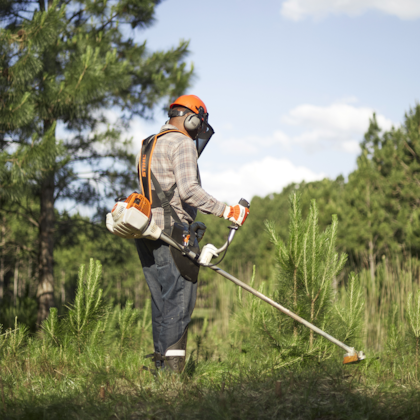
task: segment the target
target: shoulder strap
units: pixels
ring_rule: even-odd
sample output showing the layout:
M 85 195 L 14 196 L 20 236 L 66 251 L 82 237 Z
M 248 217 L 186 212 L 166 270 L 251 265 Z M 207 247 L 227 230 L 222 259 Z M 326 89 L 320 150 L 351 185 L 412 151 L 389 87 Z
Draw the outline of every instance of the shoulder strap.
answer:
M 152 203 L 151 174 L 151 165 L 154 149 L 158 138 L 163 135 L 172 132 L 178 132 L 184 134 L 179 130 L 167 130 L 151 136 L 143 140 L 141 150 L 139 161 L 139 182 L 142 194 Z
M 157 137 L 156 135 L 152 135 L 147 138 L 142 142 L 142 146 L 139 161 L 139 168 L 138 172 L 139 176 L 139 182 L 142 194 L 151 202 L 152 198 L 151 193 L 150 166 L 154 148 L 156 143 Z
M 170 199 L 167 195 L 173 196 L 174 189 L 176 188 L 176 183 L 167 194 L 163 191 L 160 185 L 152 171 L 151 176 L 155 189 L 157 195 L 160 201 L 162 207 L 164 211 L 164 232 L 170 234 L 171 224 L 171 216 L 178 223 L 182 224 L 182 222 L 177 214 L 173 208 L 170 204 Z
M 182 224 L 181 220 L 173 208 L 170 204 L 170 200 L 172 199 L 176 185 L 175 183 L 167 193 L 163 191 L 159 182 L 151 170 L 151 165 L 154 149 L 158 138 L 162 135 L 172 132 L 177 132 L 185 134 L 178 130 L 167 130 L 155 135 L 150 136 L 143 141 L 140 155 L 139 166 L 139 181 L 142 193 L 150 202 L 153 208 L 153 196 L 151 185 L 151 182 L 153 182 L 156 194 L 164 211 L 164 231 L 169 234 L 171 229 L 171 216 L 178 223 Z

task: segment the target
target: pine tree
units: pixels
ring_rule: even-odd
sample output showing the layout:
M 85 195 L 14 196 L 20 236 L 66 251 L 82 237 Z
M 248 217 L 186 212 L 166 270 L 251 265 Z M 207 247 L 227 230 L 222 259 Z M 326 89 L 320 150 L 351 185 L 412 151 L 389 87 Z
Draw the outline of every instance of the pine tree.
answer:
M 356 259 L 360 256 L 362 260 L 370 269 L 372 283 L 375 279 L 377 255 L 387 247 L 391 247 L 396 242 L 392 239 L 393 233 L 391 216 L 387 211 L 387 180 L 383 177 L 372 159 L 372 152 L 380 137 L 381 130 L 374 114 L 361 146 L 362 152 L 357 161 L 357 170 L 350 174 L 348 184 L 346 185 L 344 199 L 347 205 L 346 212 L 343 216 L 343 229 L 346 234 L 347 247 L 352 250 Z
M 289 236 L 287 243 L 283 242 L 276 233 L 273 222 L 266 224 L 277 253 L 278 273 L 276 284 L 261 284 L 259 291 L 270 296 L 276 301 L 331 334 L 338 332 L 345 338 L 354 338 L 354 319 L 359 320 L 360 310 L 360 299 L 349 299 L 347 312 L 354 314 L 350 320 L 334 310 L 333 287 L 334 280 L 345 264 L 347 256 L 336 251 L 338 219 L 334 214 L 331 223 L 324 231 L 320 232 L 318 218 L 318 209 L 315 200 L 312 200 L 307 218 L 302 217 L 300 197 L 296 192 L 290 195 Z M 281 359 L 280 365 L 302 361 L 304 356 L 327 358 L 331 356 L 332 344 L 316 337 L 313 331 L 256 298 L 253 297 L 239 304 L 243 308 L 238 315 L 241 324 L 245 325 L 251 335 L 254 346 L 267 345 L 276 350 Z
M 318 225 L 318 212 L 316 201 L 312 200 L 308 216 L 305 222 L 302 217 L 299 197 L 296 193 L 291 195 L 290 200 L 291 205 L 290 216 L 288 245 L 283 244 L 276 236 L 273 230 L 272 237 L 276 245 L 278 252 L 280 292 L 278 297 L 282 299 L 287 296 L 293 311 L 313 323 L 318 323 L 322 324 L 331 308 L 331 297 L 333 280 L 343 267 L 347 258 L 345 254 L 338 255 L 335 248 L 336 244 L 338 223 L 336 214 L 332 218 L 332 223 L 324 232 L 320 233 Z M 297 338 L 300 326 L 294 320 L 293 325 L 293 335 Z M 314 334 L 311 329 L 309 339 L 309 347 L 313 348 Z
M 348 248 L 365 257 L 371 270 L 372 282 L 375 277 L 376 262 L 383 254 L 398 253 L 408 251 L 415 254 L 420 253 L 420 106 L 419 105 L 407 113 L 403 124 L 399 127 L 383 132 L 374 117 L 361 145 L 362 152 L 357 161 L 358 167 L 349 177 L 349 181 L 345 188 L 346 213 L 343 219 Z
M 32 2 L 5 0 L 0 3 L 0 109 L 0 191 L 3 210 L 11 200 L 23 206 L 25 197 L 31 197 L 39 204 L 35 222 L 39 231 L 39 247 L 38 324 L 47 317 L 50 307 L 54 306 L 53 269 L 54 236 L 57 232 L 55 202 L 61 199 L 70 199 L 97 207 L 100 197 L 112 195 L 133 185 L 136 176 L 127 166 L 134 167 L 134 157 L 127 151 L 128 143 L 121 140 L 121 130 L 133 116 L 150 117 L 152 108 L 163 98 L 173 98 L 182 93 L 189 85 L 193 70 L 186 70 L 185 59 L 188 53 L 188 43 L 183 41 L 178 46 L 167 51 L 148 53 L 145 42 L 139 45 L 127 35 L 130 29 L 145 28 L 153 23 L 155 7 L 159 0 L 90 1 L 86 0 L 61 2 L 54 0 Z M 113 127 L 103 113 L 105 109 L 122 113 L 123 117 Z M 66 139 L 57 139 L 58 122 L 72 135 Z M 106 132 L 97 133 L 99 124 L 108 125 Z

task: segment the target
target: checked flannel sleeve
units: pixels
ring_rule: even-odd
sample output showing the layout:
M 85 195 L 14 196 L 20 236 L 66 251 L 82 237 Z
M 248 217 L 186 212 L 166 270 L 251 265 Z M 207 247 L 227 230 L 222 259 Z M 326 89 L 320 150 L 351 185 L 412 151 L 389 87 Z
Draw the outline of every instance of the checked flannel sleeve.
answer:
M 173 149 L 171 158 L 173 171 L 181 200 L 189 205 L 198 209 L 202 212 L 208 214 L 212 214 L 221 217 L 225 208 L 225 204 L 217 200 L 203 189 L 200 184 L 198 179 L 197 152 L 193 141 L 185 141 L 177 144 L 177 146 Z

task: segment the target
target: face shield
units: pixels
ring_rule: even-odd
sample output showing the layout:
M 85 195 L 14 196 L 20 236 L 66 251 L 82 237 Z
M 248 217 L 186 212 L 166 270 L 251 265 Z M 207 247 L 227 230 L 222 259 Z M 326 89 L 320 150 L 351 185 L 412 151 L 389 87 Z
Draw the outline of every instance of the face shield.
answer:
M 201 120 L 201 124 L 198 130 L 198 132 L 194 141 L 196 145 L 198 156 L 199 157 L 207 145 L 214 133 L 213 129 L 208 123 L 208 119 L 209 113 L 204 113 L 204 109 L 200 106 L 198 115 Z

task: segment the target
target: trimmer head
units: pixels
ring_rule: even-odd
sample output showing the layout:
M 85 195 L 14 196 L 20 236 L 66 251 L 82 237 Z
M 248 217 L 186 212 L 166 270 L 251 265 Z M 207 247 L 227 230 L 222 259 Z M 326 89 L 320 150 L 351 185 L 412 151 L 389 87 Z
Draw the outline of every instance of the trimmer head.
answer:
M 353 349 L 353 352 L 349 353 L 346 353 L 344 356 L 343 364 L 348 364 L 357 363 L 365 359 L 366 357 L 362 350 L 358 352 Z

